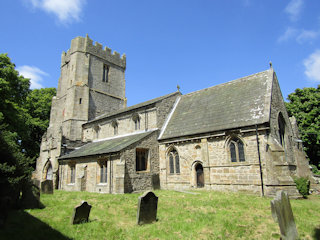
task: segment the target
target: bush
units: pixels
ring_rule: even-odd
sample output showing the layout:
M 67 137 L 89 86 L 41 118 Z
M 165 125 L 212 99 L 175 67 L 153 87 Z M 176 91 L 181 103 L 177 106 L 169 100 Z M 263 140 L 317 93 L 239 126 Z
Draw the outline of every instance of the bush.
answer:
M 307 195 L 309 195 L 310 186 L 310 182 L 307 178 L 301 177 L 302 178 L 297 178 L 294 180 L 296 184 L 298 190 L 301 195 L 305 198 L 307 198 Z
M 312 169 L 312 172 L 317 175 L 320 175 L 320 170 L 318 170 L 317 166 L 312 164 L 310 165 Z

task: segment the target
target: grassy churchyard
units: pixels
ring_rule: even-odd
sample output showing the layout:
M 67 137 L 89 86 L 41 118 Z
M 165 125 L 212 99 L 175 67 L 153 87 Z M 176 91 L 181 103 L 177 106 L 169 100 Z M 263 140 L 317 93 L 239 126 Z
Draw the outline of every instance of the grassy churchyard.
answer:
M 263 198 L 242 193 L 225 193 L 210 191 L 194 191 L 195 194 L 161 190 L 154 192 L 159 197 L 158 204 L 158 221 L 152 224 L 136 226 L 136 218 L 138 197 L 143 193 L 117 195 L 81 192 L 67 192 L 59 190 L 52 195 L 41 195 L 41 201 L 46 207 L 42 209 L 27 209 L 23 211 L 15 211 L 10 214 L 4 229 L 0 230 L 0 239 L 114 239 L 279 239 L 279 227 L 272 219 L 270 207 L 270 198 Z M 290 200 L 300 239 L 320 239 L 320 195 L 303 200 Z M 74 207 L 80 203 L 83 199 L 92 205 L 89 223 L 74 225 L 70 223 Z

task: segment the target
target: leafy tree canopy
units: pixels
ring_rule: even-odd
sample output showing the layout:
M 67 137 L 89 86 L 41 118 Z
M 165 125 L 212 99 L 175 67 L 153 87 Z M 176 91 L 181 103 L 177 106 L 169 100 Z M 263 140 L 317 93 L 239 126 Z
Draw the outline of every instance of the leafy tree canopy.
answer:
M 4 195 L 12 197 L 15 203 L 19 197 L 19 194 L 24 185 L 29 181 L 33 170 L 32 165 L 39 152 L 39 146 L 41 141 L 41 137 L 48 126 L 52 96 L 55 95 L 55 88 L 30 90 L 30 80 L 19 75 L 18 71 L 15 70 L 15 66 L 11 61 L 7 54 L 0 54 L 0 190 L 0 196 Z
M 297 122 L 304 145 L 307 154 L 310 160 L 310 163 L 319 166 L 320 156 L 320 85 L 316 88 L 310 88 L 296 89 L 294 93 L 289 94 L 288 97 L 289 102 L 286 105 L 288 112 L 290 116 L 294 116 L 297 120 Z

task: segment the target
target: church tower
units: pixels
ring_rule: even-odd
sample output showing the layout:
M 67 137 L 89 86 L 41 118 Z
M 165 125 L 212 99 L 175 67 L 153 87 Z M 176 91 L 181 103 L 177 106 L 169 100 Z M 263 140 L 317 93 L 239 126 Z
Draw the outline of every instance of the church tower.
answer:
M 61 58 L 61 72 L 58 85 L 57 95 L 53 98 L 49 126 L 46 133 L 43 137 L 41 145 L 40 155 L 37 161 L 37 168 L 34 173 L 34 177 L 41 181 L 45 179 L 51 178 L 56 181 L 58 174 L 58 158 L 61 153 L 61 147 L 64 142 L 80 142 L 82 134 L 82 124 L 102 114 L 112 112 L 126 107 L 125 86 L 125 80 L 126 58 L 125 54 L 121 56 L 116 51 L 112 52 L 108 47 L 103 48 L 101 44 L 96 42 L 93 46 L 93 41 L 88 36 L 84 37 L 77 37 L 72 40 L 70 49 L 66 52 L 63 52 Z

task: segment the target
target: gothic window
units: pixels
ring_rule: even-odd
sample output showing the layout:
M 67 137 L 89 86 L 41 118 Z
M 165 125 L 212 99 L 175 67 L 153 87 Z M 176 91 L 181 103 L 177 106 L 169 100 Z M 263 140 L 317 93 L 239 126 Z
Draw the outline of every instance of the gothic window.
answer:
M 146 171 L 148 167 L 148 149 L 138 148 L 136 150 L 136 171 Z
M 104 82 L 108 82 L 109 80 L 109 66 L 108 65 L 104 65 L 103 68 L 103 77 L 102 81 Z
M 230 141 L 229 145 L 229 149 L 230 153 L 231 162 L 243 162 L 245 161 L 244 146 L 243 142 L 238 138 L 234 138 Z
M 75 164 L 70 164 L 69 166 L 70 170 L 70 174 L 69 183 L 75 183 L 76 170 L 75 166 L 76 168 Z
M 179 173 L 180 173 L 180 169 L 179 156 L 178 152 L 174 149 L 172 150 L 168 153 L 169 163 L 169 168 L 170 174 Z
M 132 117 L 133 123 L 134 121 L 135 129 L 136 130 L 140 130 L 140 116 L 138 114 L 134 114 Z
M 52 165 L 50 164 L 47 170 L 46 180 L 47 179 L 48 180 L 52 180 L 53 178 L 53 172 Z
M 95 136 L 96 139 L 100 138 L 99 137 L 100 128 L 97 124 L 94 128 Z
M 279 133 L 280 143 L 284 148 L 285 144 L 285 123 L 282 113 L 280 113 L 278 117 L 278 123 Z
M 107 161 L 102 161 L 100 164 L 100 183 L 107 183 Z

